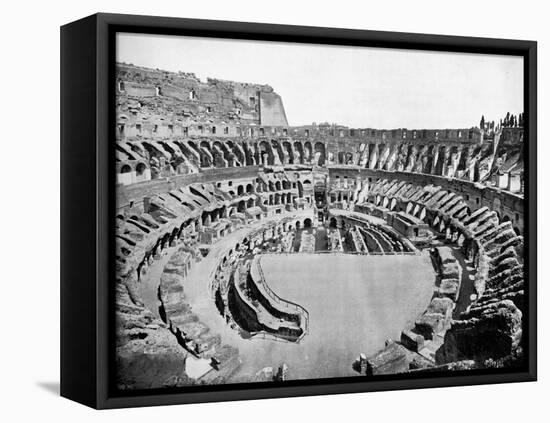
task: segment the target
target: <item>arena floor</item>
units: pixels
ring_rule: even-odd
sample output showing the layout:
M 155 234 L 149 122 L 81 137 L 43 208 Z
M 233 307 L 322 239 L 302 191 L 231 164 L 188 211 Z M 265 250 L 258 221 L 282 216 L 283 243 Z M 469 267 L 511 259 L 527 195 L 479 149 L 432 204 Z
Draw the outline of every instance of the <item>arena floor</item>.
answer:
M 293 254 L 289 255 L 263 255 L 261 261 L 266 280 L 275 293 L 281 297 L 298 303 L 307 309 L 310 315 L 309 332 L 298 345 L 266 340 L 253 340 L 253 356 L 246 356 L 243 371 L 268 365 L 275 366 L 284 361 L 289 367 L 289 379 L 333 377 L 356 375 L 351 366 L 354 360 L 361 352 L 371 354 L 382 348 L 387 338 L 399 339 L 402 329 L 426 309 L 432 296 L 434 283 L 434 272 L 428 256 L 378 256 L 334 254 Z
M 309 332 L 296 349 L 295 354 L 286 358 L 291 371 L 303 373 L 300 377 L 330 377 L 354 374 L 350 364 L 360 352 L 370 354 L 382 348 L 387 338 L 398 339 L 403 328 L 425 310 L 433 294 L 434 272 L 428 257 L 422 256 L 300 255 L 266 255 L 260 260 L 267 281 L 273 291 L 283 298 L 299 303 L 308 310 L 310 317 Z

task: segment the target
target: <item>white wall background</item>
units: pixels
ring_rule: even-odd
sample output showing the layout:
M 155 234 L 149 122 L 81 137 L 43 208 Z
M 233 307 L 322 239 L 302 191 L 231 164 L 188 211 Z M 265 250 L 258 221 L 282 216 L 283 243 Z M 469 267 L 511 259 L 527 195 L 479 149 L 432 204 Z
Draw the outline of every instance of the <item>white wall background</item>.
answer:
M 544 217 L 549 211 L 545 185 L 550 182 L 548 167 L 544 159 L 550 157 L 544 124 L 549 113 L 550 37 L 545 2 L 525 0 L 484 2 L 465 0 L 458 2 L 402 0 L 368 2 L 334 1 L 299 2 L 295 0 L 251 1 L 180 1 L 144 0 L 46 2 L 17 0 L 3 3 L 2 18 L 1 115 L 2 120 L 0 181 L 2 185 L 0 246 L 2 250 L 1 296 L 2 328 L 1 332 L 0 413 L 2 421 L 71 419 L 82 423 L 100 418 L 105 421 L 118 421 L 122 418 L 134 421 L 251 421 L 278 422 L 284 419 L 327 422 L 392 420 L 461 422 L 466 421 L 542 420 L 543 411 L 548 410 L 548 351 L 549 309 L 547 281 L 549 275 L 543 264 L 549 252 L 548 242 L 539 242 L 539 376 L 539 382 L 532 383 L 285 399 L 95 412 L 57 396 L 59 337 L 59 26 L 98 11 L 244 21 L 505 38 L 532 39 L 539 41 L 539 154 L 543 159 L 539 163 L 539 241 L 550 236 Z

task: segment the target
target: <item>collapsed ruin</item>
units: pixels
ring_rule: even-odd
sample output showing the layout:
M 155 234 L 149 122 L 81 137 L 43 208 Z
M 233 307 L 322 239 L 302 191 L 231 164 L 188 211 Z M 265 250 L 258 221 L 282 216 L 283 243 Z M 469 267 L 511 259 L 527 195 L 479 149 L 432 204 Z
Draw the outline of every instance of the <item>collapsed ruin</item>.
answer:
M 204 83 L 193 74 L 168 72 L 119 63 L 117 67 L 116 126 L 116 171 L 117 189 L 116 246 L 117 386 L 123 390 L 292 378 L 293 369 L 284 363 L 267 363 L 251 377 L 240 370 L 248 358 L 232 339 L 299 344 L 308 335 L 309 313 L 303 306 L 270 290 L 259 261 L 263 253 L 290 254 L 430 255 L 434 269 L 433 297 L 425 311 L 404 328 L 399 339 L 388 340 L 374 355 L 361 354 L 353 367 L 358 375 L 369 376 L 392 373 L 518 366 L 523 365 L 522 316 L 525 312 L 523 256 L 524 211 L 523 190 L 523 128 L 395 129 L 350 128 L 329 124 L 289 127 L 281 97 L 270 86 L 211 79 Z

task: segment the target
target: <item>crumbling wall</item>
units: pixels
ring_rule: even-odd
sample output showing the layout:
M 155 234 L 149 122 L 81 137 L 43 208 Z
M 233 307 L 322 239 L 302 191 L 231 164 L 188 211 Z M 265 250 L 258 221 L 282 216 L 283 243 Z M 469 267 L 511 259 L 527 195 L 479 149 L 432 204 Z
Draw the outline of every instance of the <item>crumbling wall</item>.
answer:
M 281 97 L 275 93 L 260 92 L 260 125 L 275 126 L 289 126 Z

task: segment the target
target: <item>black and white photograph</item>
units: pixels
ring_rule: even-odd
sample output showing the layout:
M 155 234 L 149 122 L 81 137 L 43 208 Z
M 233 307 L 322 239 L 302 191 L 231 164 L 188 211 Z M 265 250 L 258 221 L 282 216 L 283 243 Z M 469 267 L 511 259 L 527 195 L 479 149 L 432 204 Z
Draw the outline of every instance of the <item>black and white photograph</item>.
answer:
M 526 155 L 524 95 L 524 60 L 523 56 L 181 36 L 120 32 L 116 36 L 114 133 L 116 178 L 115 345 L 114 385 L 119 392 L 181 388 L 199 385 L 268 384 L 341 378 L 370 380 L 412 378 L 429 374 L 450 377 L 478 372 L 526 371 L 526 282 L 524 264 L 526 238 Z
M 141 422 L 246 423 L 392 421 L 411 423 L 543 422 L 550 390 L 548 276 L 550 225 L 547 219 L 550 145 L 545 139 L 545 117 L 550 115 L 550 38 L 544 4 L 535 0 L 478 1 L 394 0 L 390 2 L 213 0 L 187 2 L 138 0 L 20 1 L 4 6 L 2 86 L 2 241 L 2 421 Z

